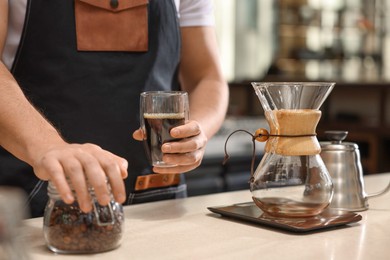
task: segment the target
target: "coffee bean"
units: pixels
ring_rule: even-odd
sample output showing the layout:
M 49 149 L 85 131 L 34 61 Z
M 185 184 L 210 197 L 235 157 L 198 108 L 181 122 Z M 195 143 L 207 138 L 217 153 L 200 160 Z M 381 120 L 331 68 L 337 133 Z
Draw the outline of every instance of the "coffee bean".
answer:
M 77 202 L 70 205 L 59 200 L 50 205 L 50 202 L 46 209 L 44 220 L 44 232 L 47 243 L 50 249 L 56 252 L 71 253 L 93 253 L 111 250 L 119 246 L 123 233 L 124 218 L 122 205 L 112 202 L 111 203 L 113 211 L 113 223 L 111 224 L 112 217 L 108 207 L 98 207 L 98 216 L 95 215 L 94 211 L 87 213 L 82 212 L 78 206 Z M 98 225 L 97 217 L 102 221 L 110 221 L 110 224 Z

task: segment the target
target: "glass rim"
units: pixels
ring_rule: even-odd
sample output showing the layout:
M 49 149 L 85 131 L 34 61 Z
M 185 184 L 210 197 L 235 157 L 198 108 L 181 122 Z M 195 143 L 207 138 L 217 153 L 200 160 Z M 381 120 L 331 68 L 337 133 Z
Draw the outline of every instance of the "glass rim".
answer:
M 277 82 L 271 82 L 265 81 L 267 82 L 251 82 L 252 85 L 308 85 L 306 86 L 313 85 L 335 85 L 336 83 L 337 82 L 331 81 L 299 81 L 289 82 L 285 81 Z
M 184 91 L 167 91 L 159 90 L 157 91 L 147 91 L 141 92 L 140 96 L 149 96 L 153 95 L 168 96 L 173 96 L 178 95 L 176 96 L 184 95 L 188 95 L 188 92 Z

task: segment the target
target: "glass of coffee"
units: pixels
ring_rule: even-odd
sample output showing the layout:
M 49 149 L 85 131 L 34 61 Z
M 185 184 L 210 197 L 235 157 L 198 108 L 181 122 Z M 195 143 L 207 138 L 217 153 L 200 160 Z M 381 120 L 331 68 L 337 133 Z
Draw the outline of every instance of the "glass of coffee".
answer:
M 144 145 L 147 156 L 149 158 L 151 165 L 161 167 L 172 167 L 177 165 L 170 164 L 163 161 L 163 154 L 161 150 L 162 145 L 165 143 L 180 140 L 176 138 L 173 138 L 170 134 L 171 129 L 177 126 L 182 125 L 188 120 L 189 112 L 188 92 L 180 91 L 149 91 L 141 93 L 140 98 L 140 116 L 141 128 L 144 134 Z

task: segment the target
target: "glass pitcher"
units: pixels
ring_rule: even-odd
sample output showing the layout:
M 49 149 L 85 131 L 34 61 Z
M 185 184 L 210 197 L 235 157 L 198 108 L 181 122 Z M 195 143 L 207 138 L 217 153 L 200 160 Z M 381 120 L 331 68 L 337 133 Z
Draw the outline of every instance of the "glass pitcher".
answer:
M 320 214 L 330 204 L 333 193 L 333 187 L 331 178 L 320 156 L 321 147 L 316 137 L 316 128 L 321 116 L 320 107 L 333 88 L 336 83 L 318 82 L 289 82 L 263 83 L 253 82 L 252 85 L 262 105 L 270 130 L 260 129 L 256 132 L 256 140 L 266 141 L 265 153 L 259 165 L 251 177 L 250 186 L 252 197 L 257 206 L 267 214 L 279 217 L 308 217 Z

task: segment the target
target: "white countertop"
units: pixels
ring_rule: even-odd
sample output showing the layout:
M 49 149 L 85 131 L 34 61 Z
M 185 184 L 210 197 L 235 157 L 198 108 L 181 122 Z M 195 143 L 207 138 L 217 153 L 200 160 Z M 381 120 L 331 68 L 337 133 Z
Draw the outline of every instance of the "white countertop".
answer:
M 54 254 L 46 248 L 42 232 L 42 218 L 24 220 L 24 235 L 27 240 L 31 258 L 35 260 L 56 259 L 112 259 L 116 260 L 127 259 L 271 259 L 298 260 L 307 259 L 358 260 L 362 259 L 373 260 L 390 259 L 390 192 L 378 197 L 369 199 L 370 209 L 360 213 L 363 218 L 360 222 L 341 228 L 306 234 L 290 233 L 243 222 L 230 220 L 210 212 L 207 207 L 233 204 L 243 202 L 251 201 L 251 194 L 249 190 L 224 193 L 182 199 L 127 206 L 125 208 L 126 221 L 124 238 L 121 246 L 115 250 L 103 253 L 90 255 L 62 255 Z M 383 189 L 390 180 L 390 173 L 366 176 L 365 181 L 366 192 L 370 194 Z

